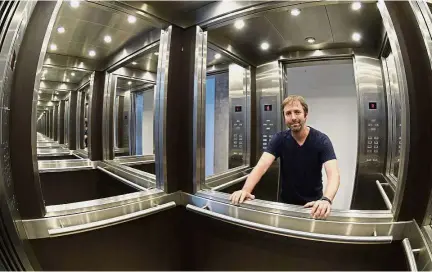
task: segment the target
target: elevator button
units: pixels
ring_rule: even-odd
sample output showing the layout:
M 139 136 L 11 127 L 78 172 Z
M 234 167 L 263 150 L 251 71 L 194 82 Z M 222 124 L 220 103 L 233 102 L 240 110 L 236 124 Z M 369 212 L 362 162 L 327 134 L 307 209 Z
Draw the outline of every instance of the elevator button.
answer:
M 368 150 L 369 149 L 372 148 L 372 145 L 367 145 Z
M 372 153 L 372 150 L 367 150 L 367 153 Z
M 378 153 L 378 150 L 374 150 L 374 153 Z
M 372 141 L 368 141 L 368 144 L 372 144 Z
M 377 149 L 378 149 L 378 145 L 374 145 L 374 148 Z
M 373 131 L 376 131 L 376 128 L 372 128 L 369 130 Z
M 266 128 L 266 130 L 270 130 L 270 128 Z
M 368 136 L 368 139 L 372 139 L 372 136 Z
M 374 141 L 374 144 L 378 144 L 378 141 Z
M 267 138 L 267 135 L 263 135 L 263 138 Z
M 379 137 L 374 137 L 374 139 L 379 139 Z

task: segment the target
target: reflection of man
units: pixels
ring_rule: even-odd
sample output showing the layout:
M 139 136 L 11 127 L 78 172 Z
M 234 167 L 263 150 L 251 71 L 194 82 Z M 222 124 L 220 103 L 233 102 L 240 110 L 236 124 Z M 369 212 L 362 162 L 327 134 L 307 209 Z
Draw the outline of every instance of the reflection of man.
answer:
M 308 113 L 308 106 L 302 96 L 289 95 L 283 102 L 282 105 L 285 123 L 290 129 L 285 131 L 280 132 L 273 136 L 267 148 L 246 181 L 243 189 L 233 193 L 230 198 L 233 204 L 241 203 L 246 199 L 255 199 L 254 195 L 251 194 L 254 188 L 261 178 L 275 160 L 280 157 L 281 161 L 280 177 L 281 183 L 281 192 L 280 197 L 282 202 L 297 205 L 304 205 L 304 207 L 312 207 L 311 214 L 315 219 L 326 218 L 330 212 L 332 202 L 337 192 L 340 183 L 339 172 L 336 158 L 331 141 L 325 134 L 311 127 L 306 126 L 306 122 Z M 322 174 L 322 168 L 323 164 L 327 175 L 328 182 L 323 195 Z

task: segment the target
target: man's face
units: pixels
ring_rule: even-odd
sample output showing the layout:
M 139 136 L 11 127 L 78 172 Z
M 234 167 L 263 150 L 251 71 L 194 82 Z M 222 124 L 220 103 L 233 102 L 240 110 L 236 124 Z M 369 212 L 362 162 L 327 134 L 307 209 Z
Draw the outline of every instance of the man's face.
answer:
M 307 117 L 301 104 L 299 101 L 293 101 L 293 102 L 286 105 L 285 104 L 284 110 L 283 108 L 284 112 L 285 123 L 293 132 L 297 132 L 301 130 L 304 126 L 306 122 Z

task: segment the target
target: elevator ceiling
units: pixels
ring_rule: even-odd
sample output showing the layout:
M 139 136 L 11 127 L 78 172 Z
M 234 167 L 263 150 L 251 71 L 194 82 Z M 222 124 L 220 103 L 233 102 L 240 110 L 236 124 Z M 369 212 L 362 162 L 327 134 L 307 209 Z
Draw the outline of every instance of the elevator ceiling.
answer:
M 362 48 L 377 51 L 381 44 L 384 32 L 379 11 L 375 3 L 362 3 L 360 10 L 353 10 L 350 2 L 342 3 L 310 6 L 299 8 L 300 12 L 297 16 L 291 15 L 292 7 L 277 11 L 267 12 L 254 17 L 243 20 L 244 24 L 243 28 L 239 29 L 235 27 L 235 22 L 223 26 L 218 28 L 209 30 L 209 40 L 228 40 L 229 44 L 257 63 L 260 64 L 266 61 L 277 58 L 286 52 L 325 49 L 348 48 Z M 353 41 L 353 33 L 361 34 L 360 41 Z M 266 50 L 260 49 L 263 42 L 267 42 L 270 47 Z

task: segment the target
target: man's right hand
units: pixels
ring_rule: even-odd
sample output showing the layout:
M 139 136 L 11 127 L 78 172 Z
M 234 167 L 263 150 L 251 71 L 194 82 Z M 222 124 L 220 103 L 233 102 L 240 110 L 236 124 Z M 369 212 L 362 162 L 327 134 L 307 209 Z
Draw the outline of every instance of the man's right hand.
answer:
M 238 190 L 231 194 L 230 199 L 231 203 L 236 205 L 240 203 L 242 203 L 246 200 L 251 200 L 255 199 L 255 196 L 245 190 Z

